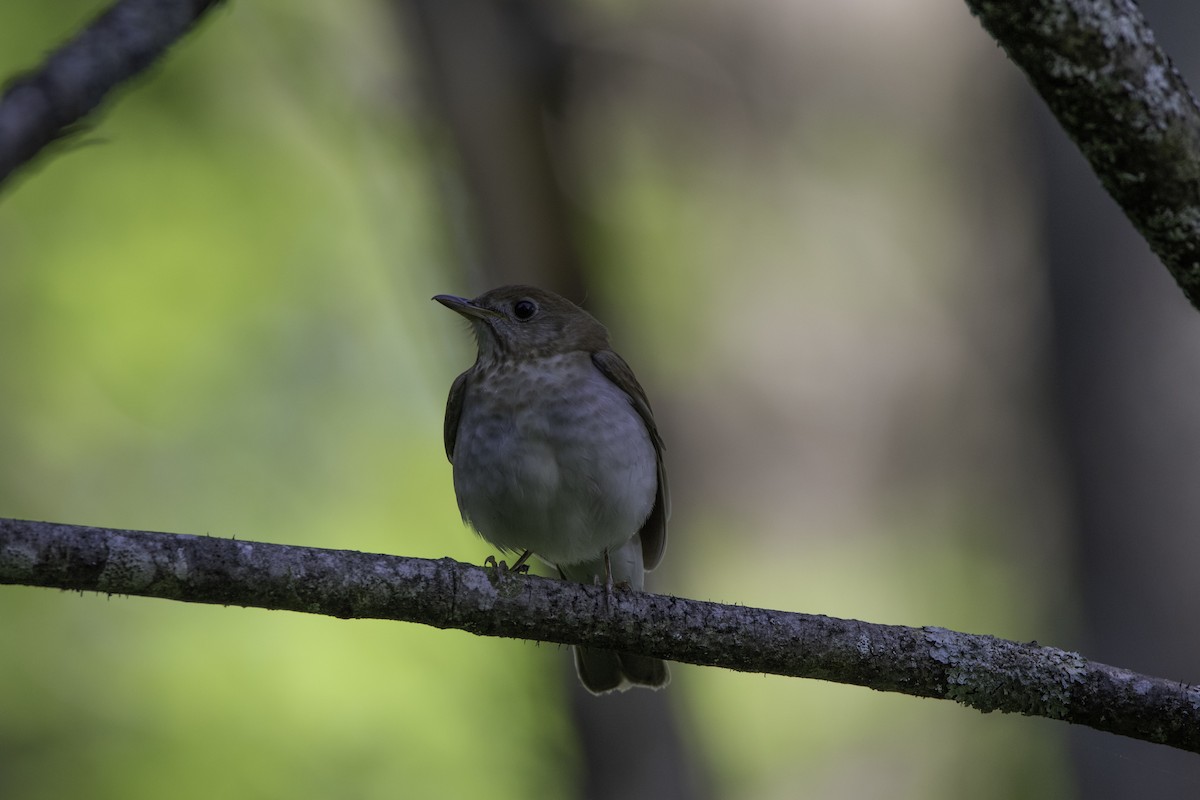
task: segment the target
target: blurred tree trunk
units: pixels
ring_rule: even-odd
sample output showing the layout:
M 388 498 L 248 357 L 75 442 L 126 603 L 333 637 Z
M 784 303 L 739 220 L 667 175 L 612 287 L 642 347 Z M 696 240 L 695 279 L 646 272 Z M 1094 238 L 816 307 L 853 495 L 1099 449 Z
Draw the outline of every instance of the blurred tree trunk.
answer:
M 547 121 L 561 108 L 570 56 L 568 45 L 554 37 L 552 9 L 540 2 L 487 2 L 415 0 L 401 5 L 411 22 L 429 104 L 439 114 L 445 146 L 443 168 L 462 184 L 446 186 L 448 210 L 459 217 L 459 243 L 472 263 L 472 292 L 510 283 L 531 283 L 578 300 L 583 296 L 583 256 L 575 237 L 572 211 L 556 180 Z
M 469 294 L 506 283 L 533 283 L 581 302 L 587 294 L 587 261 L 574 212 L 557 179 L 554 158 L 569 158 L 574 150 L 557 132 L 571 129 L 551 123 L 563 111 L 571 53 L 569 43 L 555 35 L 557 7 L 537 0 L 485 3 L 462 0 L 415 0 L 401 5 L 413 30 L 430 104 L 439 114 L 446 147 L 443 169 L 455 170 L 462 187 L 447 188 L 448 215 L 458 214 L 459 243 L 471 268 L 459 281 Z M 579 795 L 589 798 L 697 798 L 701 781 L 694 780 L 671 706 L 678 693 L 637 691 L 600 698 L 591 697 L 579 685 L 569 658 L 563 655 L 563 677 L 570 685 L 572 714 L 584 766 Z M 592 302 L 589 307 L 604 319 L 604 312 Z
M 1200 460 L 1200 418 L 1196 413 L 1200 384 L 1200 318 L 1143 240 L 1101 188 L 1081 156 L 1035 96 L 1046 199 L 1044 223 L 1049 264 L 1053 319 L 1054 383 L 1061 420 L 1065 460 L 1074 493 L 1075 555 L 1081 591 L 1082 651 L 1095 658 L 1193 683 L 1200 681 L 1200 640 L 1194 628 L 1200 593 L 1195 566 L 1200 560 L 1200 493 L 1196 489 Z M 1072 728 L 1072 743 L 1080 798 L 1194 797 L 1200 784 L 1200 766 L 1193 757 L 1138 742 L 1100 738 L 1089 731 Z M 1163 45 L 1192 87 L 1200 80 L 1200 60 L 1186 33 L 1200 31 L 1200 5 L 1157 1 L 1143 5 Z

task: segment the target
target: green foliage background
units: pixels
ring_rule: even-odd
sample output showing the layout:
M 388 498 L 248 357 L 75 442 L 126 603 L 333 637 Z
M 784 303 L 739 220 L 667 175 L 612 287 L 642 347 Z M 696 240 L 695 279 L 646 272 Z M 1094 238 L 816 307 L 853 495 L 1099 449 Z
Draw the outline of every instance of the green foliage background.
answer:
M 447 386 L 473 356 L 466 331 L 427 298 L 440 291 L 464 292 L 423 110 L 402 36 L 386 6 L 359 1 L 230 3 L 106 107 L 89 130 L 45 155 L 0 197 L 0 515 L 478 561 L 489 551 L 458 522 L 439 426 Z M 793 434 L 819 455 L 773 483 L 756 478 L 726 495 L 688 474 L 689 436 L 723 418 L 801 420 L 815 408 L 870 398 L 854 367 L 831 369 L 814 347 L 831 344 L 831 361 L 850 364 L 849 348 L 883 371 L 911 347 L 928 354 L 919 381 L 957 386 L 959 401 L 933 400 L 931 415 L 984 392 L 943 350 L 959 320 L 938 317 L 966 294 L 957 268 L 975 244 L 954 220 L 968 191 L 946 169 L 942 144 L 918 123 L 888 127 L 846 111 L 773 121 L 784 133 L 762 152 L 681 142 L 648 102 L 594 120 L 598 165 L 590 180 L 604 274 L 595 289 L 619 315 L 609 323 L 667 418 L 668 442 L 677 463 L 677 524 L 660 590 L 704 598 L 1034 638 L 1047 591 L 1019 567 L 1021 555 L 985 535 L 1009 530 L 1020 511 L 966 482 L 947 456 L 917 488 L 900 481 L 834 496 L 832 512 L 803 516 L 805 484 L 829 501 L 829 477 L 887 460 L 892 443 L 868 452 L 828 444 L 863 432 L 857 421 L 798 422 Z M 392 624 L 5 587 L 0 592 L 0 797 L 565 797 L 574 791 L 580 759 L 566 712 L 567 655 L 556 648 Z M 689 744 L 720 796 L 1062 797 L 1057 729 L 1046 721 L 984 717 L 950 706 L 829 685 L 677 667 L 671 692 Z M 93 3 L 10 3 L 0 15 L 0 75 L 30 68 L 99 9 Z M 760 430 L 733 430 L 748 451 L 727 451 L 727 476 L 773 456 Z

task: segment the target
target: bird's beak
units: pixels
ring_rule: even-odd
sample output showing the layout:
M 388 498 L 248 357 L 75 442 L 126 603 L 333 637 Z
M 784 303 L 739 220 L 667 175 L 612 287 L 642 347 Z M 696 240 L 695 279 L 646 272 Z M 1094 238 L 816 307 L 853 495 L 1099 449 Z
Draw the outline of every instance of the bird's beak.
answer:
M 498 315 L 494 311 L 477 305 L 468 299 L 451 295 L 436 295 L 432 299 L 469 319 L 485 319 Z

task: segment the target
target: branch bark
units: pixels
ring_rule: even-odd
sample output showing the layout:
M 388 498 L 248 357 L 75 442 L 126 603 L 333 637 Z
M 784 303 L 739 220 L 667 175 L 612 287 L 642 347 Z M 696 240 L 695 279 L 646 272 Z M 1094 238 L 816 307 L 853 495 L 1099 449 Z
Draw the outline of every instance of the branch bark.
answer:
M 675 661 L 752 672 L 819 679 L 924 697 L 949 699 L 985 712 L 1000 711 L 1047 717 L 1200 753 L 1200 688 L 1089 661 L 1074 652 L 931 627 L 910 628 L 617 590 L 609 600 L 603 588 L 531 576 L 517 576 L 447 560 L 430 560 L 204 537 L 0 519 L 0 584 L 18 584 L 300 612 L 340 617 L 400 620 L 484 635 L 603 647 L 647 654 Z
M 1193 305 L 1200 309 L 1200 107 L 1168 56 L 1156 43 L 1155 36 L 1134 0 L 965 0 L 971 11 L 1027 76 L 1059 122 L 1085 156 L 1101 182 L 1174 277 Z
M 148 68 L 220 0 L 122 0 L 100 15 L 77 36 L 51 55 L 38 70 L 10 82 L 0 100 L 0 183 L 49 144 L 73 132 L 80 121 L 101 103 L 108 93 L 133 76 Z

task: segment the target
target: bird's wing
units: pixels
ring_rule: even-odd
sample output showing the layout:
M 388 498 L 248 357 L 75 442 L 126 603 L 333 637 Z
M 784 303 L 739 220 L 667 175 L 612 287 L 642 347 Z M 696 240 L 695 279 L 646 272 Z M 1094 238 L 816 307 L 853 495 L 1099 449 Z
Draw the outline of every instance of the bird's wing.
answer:
M 447 457 L 453 463 L 453 456 L 463 404 L 467 382 L 468 372 L 464 372 L 457 377 L 451 387 L 448 397 L 444 425 L 444 440 Z
M 664 445 L 657 429 L 647 397 L 630 368 L 618 354 L 611 350 L 602 350 L 592 354 L 593 362 L 603 375 L 624 391 L 645 425 L 656 453 L 658 487 L 655 502 L 650 514 L 640 531 L 645 569 L 650 570 L 657 566 L 665 550 L 667 537 L 667 525 L 671 508 L 669 490 L 663 457 Z

